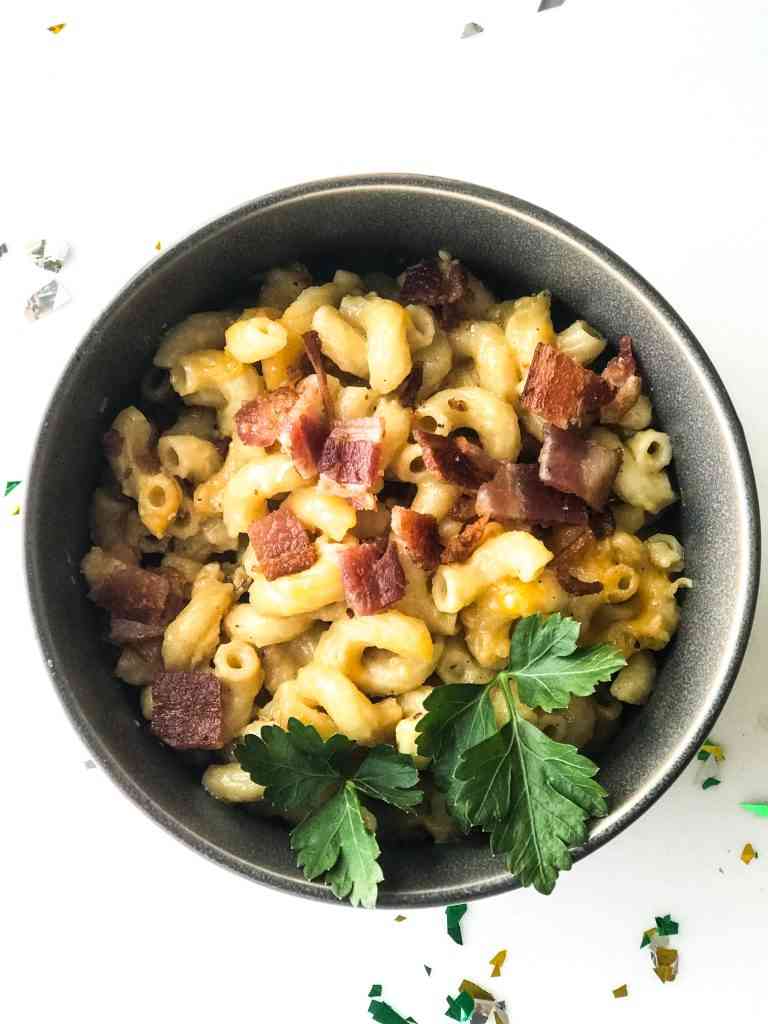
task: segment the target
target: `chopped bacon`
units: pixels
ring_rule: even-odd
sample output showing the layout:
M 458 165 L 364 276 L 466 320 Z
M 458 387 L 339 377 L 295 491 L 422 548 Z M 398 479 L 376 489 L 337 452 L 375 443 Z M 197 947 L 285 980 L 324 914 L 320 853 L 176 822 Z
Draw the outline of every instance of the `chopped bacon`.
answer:
M 459 534 L 449 540 L 442 553 L 440 561 L 444 564 L 466 561 L 482 542 L 489 519 L 488 515 L 484 515 L 464 527 Z
M 449 513 L 449 517 L 463 523 L 468 522 L 476 517 L 477 513 L 475 508 L 476 502 L 475 496 L 471 494 L 461 494 L 456 499 Z
M 500 466 L 493 479 L 481 487 L 477 494 L 476 510 L 479 515 L 486 515 L 498 520 L 513 520 L 544 525 L 555 523 L 574 523 L 587 524 L 587 511 L 585 505 L 578 497 L 567 495 L 543 484 L 539 478 L 538 466 L 531 464 L 516 464 L 504 461 Z
M 539 476 L 542 481 L 557 490 L 579 496 L 594 509 L 601 511 L 609 498 L 614 481 L 621 465 L 623 453 L 621 449 L 609 449 L 593 441 L 585 439 L 576 431 L 564 431 L 549 425 L 545 430 L 545 437 L 539 461 Z
M 560 550 L 551 563 L 561 587 L 568 593 L 575 596 L 581 596 L 597 593 L 603 590 L 603 584 L 599 581 L 585 581 L 573 574 L 574 564 L 579 558 L 591 545 L 595 538 L 591 529 L 585 528 L 576 532 L 571 540 Z
M 541 442 L 532 434 L 525 429 L 521 422 L 520 426 L 521 440 L 521 449 L 517 461 L 522 464 L 537 463 L 541 447 Z
M 175 749 L 217 749 L 224 743 L 222 690 L 221 682 L 211 671 L 165 672 L 158 673 L 152 684 L 152 709 L 151 730 L 161 740 Z
M 583 367 L 570 357 L 550 345 L 539 343 L 536 347 L 521 399 L 523 407 L 563 430 L 572 427 L 583 427 L 591 421 L 601 407 L 610 401 L 613 396 L 613 389 L 609 383 L 590 370 Z
M 289 451 L 299 474 L 306 479 L 314 476 L 318 471 L 318 464 L 330 429 L 323 402 L 322 388 L 317 373 L 305 378 L 298 386 L 298 399 L 288 414 L 278 433 L 278 438 L 285 449 Z
M 281 387 L 244 404 L 235 415 L 235 425 L 238 436 L 244 444 L 264 447 L 268 447 L 275 443 L 284 420 L 297 401 L 298 395 L 293 387 Z
M 347 603 L 356 615 L 370 615 L 389 607 L 404 596 L 406 587 L 405 575 L 399 561 L 395 544 L 390 537 L 383 555 L 378 543 L 374 542 L 342 549 L 339 554 L 344 592 Z
M 113 570 L 95 585 L 88 595 L 96 604 L 112 613 L 115 618 L 129 620 L 140 623 L 155 624 L 162 622 L 169 598 L 170 582 L 166 576 L 134 566 L 119 562 Z
M 421 447 L 425 465 L 429 471 L 436 473 L 442 479 L 468 490 L 476 490 L 493 476 L 498 464 L 485 453 L 482 449 L 461 437 L 454 439 L 416 429 L 413 435 Z
M 290 510 L 281 508 L 250 524 L 248 532 L 260 569 L 267 580 L 273 580 L 283 576 L 295 574 L 312 566 L 317 559 L 317 553 L 304 526 Z
M 438 566 L 440 557 L 440 544 L 436 518 L 432 515 L 419 513 L 407 508 L 396 506 L 392 510 L 392 529 L 396 536 L 402 540 L 412 561 L 418 566 L 430 572 Z
M 326 439 L 318 465 L 322 483 L 327 490 L 349 497 L 363 498 L 377 482 L 380 474 L 382 443 L 385 425 L 380 417 L 367 417 L 337 422 Z M 366 502 L 366 508 L 371 506 Z
M 423 364 L 417 363 L 399 386 L 397 393 L 400 402 L 403 407 L 414 409 L 418 403 L 418 393 L 422 386 L 423 380 Z
M 123 446 L 123 436 L 115 429 L 110 429 L 102 436 L 102 446 L 106 456 L 109 458 L 116 457 L 121 454 Z
M 165 625 L 161 623 L 155 623 L 151 624 L 117 617 L 113 615 L 110 621 L 110 629 L 108 637 L 110 642 L 118 645 L 133 644 L 138 642 L 162 637 L 165 630 Z
M 641 394 L 642 382 L 633 351 L 631 337 L 624 335 L 619 340 L 619 354 L 611 359 L 605 367 L 601 376 L 615 391 L 613 398 L 601 409 L 600 419 L 604 423 L 618 423 L 637 401 Z
M 442 328 L 448 329 L 454 326 L 460 318 L 460 311 L 457 307 L 466 294 L 468 280 L 466 270 L 458 260 L 453 260 L 448 263 L 440 260 L 422 260 L 417 264 L 406 269 L 400 291 L 400 300 L 402 304 L 422 303 L 435 309 Z
M 334 408 L 327 382 L 327 376 L 321 350 L 321 342 L 319 334 L 315 331 L 308 331 L 302 336 L 307 356 L 315 373 L 324 408 L 329 422 L 333 422 L 334 414 Z
M 612 534 L 615 530 L 615 521 L 613 511 L 609 507 L 601 511 L 592 510 L 589 514 L 589 523 L 593 533 L 597 539 L 602 539 Z

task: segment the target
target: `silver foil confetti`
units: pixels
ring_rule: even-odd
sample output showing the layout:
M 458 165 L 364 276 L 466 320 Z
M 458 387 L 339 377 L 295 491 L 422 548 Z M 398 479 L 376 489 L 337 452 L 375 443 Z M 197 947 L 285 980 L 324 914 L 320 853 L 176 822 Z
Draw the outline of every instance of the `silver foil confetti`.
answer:
M 84 760 L 84 766 L 86 770 L 95 770 L 96 766 L 95 762 L 91 759 Z
M 475 1005 L 473 1015 L 469 1024 L 509 1024 L 509 1018 L 506 1010 L 505 1001 L 501 1000 L 485 1000 L 475 999 Z
M 70 250 L 69 244 L 62 240 L 52 240 L 42 239 L 27 242 L 25 247 L 27 254 L 39 268 L 49 272 L 57 273 L 62 269 Z
M 59 309 L 70 301 L 70 295 L 57 280 L 52 279 L 35 292 L 27 301 L 25 313 L 28 319 L 37 320 Z
M 461 39 L 467 38 L 482 33 L 485 29 L 479 24 L 474 22 L 470 22 L 465 25 L 461 35 Z
M 4 243 L 0 243 L 0 257 L 8 253 L 8 246 Z
M 538 12 L 544 11 L 562 6 L 565 2 L 565 0 L 541 0 L 538 8 Z

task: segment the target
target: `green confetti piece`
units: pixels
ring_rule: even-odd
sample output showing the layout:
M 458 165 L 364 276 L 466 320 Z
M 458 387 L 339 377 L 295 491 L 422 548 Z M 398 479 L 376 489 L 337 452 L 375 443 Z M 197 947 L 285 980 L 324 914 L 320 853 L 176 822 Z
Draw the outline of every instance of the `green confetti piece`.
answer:
M 460 922 L 467 910 L 467 903 L 450 905 L 445 908 L 448 935 L 459 945 L 463 945 L 463 940 Z
M 470 1022 L 474 1009 L 474 998 L 467 992 L 462 990 L 456 998 L 449 996 L 446 997 L 449 1007 L 445 1014 L 446 1017 L 461 1022 Z
M 427 976 L 431 976 L 432 972 L 432 970 L 431 966 L 425 964 L 424 967 L 425 973 L 426 971 Z
M 655 928 L 652 928 L 645 931 L 642 939 L 640 949 L 644 948 L 652 942 L 657 933 Z
M 670 917 L 672 916 L 668 914 L 661 917 L 655 917 L 658 936 L 666 936 L 677 935 L 679 931 L 679 924 Z
M 720 784 L 721 780 L 714 777 L 707 777 L 702 783 L 702 789 L 705 790 Z
M 368 1012 L 378 1024 L 409 1024 L 407 1023 L 416 1024 L 412 1017 L 404 1018 L 387 1003 L 383 1001 L 374 999 L 369 1005 Z
M 372 998 L 381 996 L 383 990 L 381 984 L 377 983 L 372 985 L 368 994 L 368 998 Z
M 749 812 L 759 817 L 764 817 L 768 818 L 768 803 L 762 802 L 756 803 L 741 803 L 740 807 Z
M 8 496 L 18 487 L 19 487 L 22 481 L 20 480 L 10 480 L 6 482 L 4 493 L 4 496 Z

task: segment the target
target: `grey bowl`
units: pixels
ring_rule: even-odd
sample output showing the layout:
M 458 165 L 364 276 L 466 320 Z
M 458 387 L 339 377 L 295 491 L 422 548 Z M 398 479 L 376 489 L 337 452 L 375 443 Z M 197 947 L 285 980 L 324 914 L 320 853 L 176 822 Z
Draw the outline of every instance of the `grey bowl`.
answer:
M 547 287 L 556 295 L 564 319 L 575 311 L 613 339 L 629 332 L 636 340 L 658 420 L 673 437 L 681 501 L 678 524 L 695 586 L 685 597 L 681 629 L 666 655 L 653 701 L 632 720 L 602 758 L 601 780 L 611 794 L 611 814 L 595 823 L 577 858 L 592 852 L 626 828 L 665 791 L 693 756 L 728 697 L 748 639 L 757 593 L 760 542 L 756 490 L 743 431 L 725 389 L 703 349 L 666 301 L 628 265 L 593 239 L 549 213 L 517 199 L 458 181 L 397 175 L 375 175 L 309 183 L 260 198 L 203 227 L 152 262 L 126 285 L 89 331 L 70 362 L 48 408 L 36 447 L 26 509 L 26 562 L 32 607 L 43 651 L 56 688 L 77 730 L 102 766 L 132 799 L 169 831 L 206 856 L 253 879 L 296 894 L 334 900 L 324 886 L 306 882 L 294 866 L 284 827 L 210 800 L 199 785 L 197 773 L 140 727 L 135 699 L 111 674 L 114 655 L 101 639 L 97 614 L 86 599 L 77 564 L 87 547 L 88 501 L 100 470 L 100 437 L 118 410 L 132 400 L 163 328 L 192 312 L 217 307 L 251 290 L 255 272 L 299 258 L 317 269 L 393 268 L 442 247 L 459 257 L 508 297 Z M 513 888 L 514 882 L 480 839 L 455 845 L 384 849 L 381 906 L 423 906 L 481 897 Z

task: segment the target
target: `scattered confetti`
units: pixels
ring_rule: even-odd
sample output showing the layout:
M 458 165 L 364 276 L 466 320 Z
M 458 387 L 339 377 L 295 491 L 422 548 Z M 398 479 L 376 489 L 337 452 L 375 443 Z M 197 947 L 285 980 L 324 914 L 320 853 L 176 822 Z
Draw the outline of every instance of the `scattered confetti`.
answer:
M 501 970 L 507 957 L 507 950 L 502 948 L 488 963 L 494 968 L 490 977 L 499 977 L 501 973 Z
M 702 783 L 702 789 L 706 790 L 720 784 L 721 780 L 711 776 L 708 776 Z
M 679 931 L 679 923 L 673 920 L 669 914 L 662 917 L 656 917 L 656 930 L 659 936 L 664 936 L 677 935 Z
M 747 865 L 754 859 L 758 857 L 758 853 L 754 848 L 751 843 L 746 843 L 742 851 L 740 857 L 743 863 Z
M 449 1008 L 444 1015 L 450 1019 L 462 1022 L 469 1022 L 473 1015 L 475 1007 L 475 1000 L 467 991 L 461 991 L 457 997 L 446 996 Z
M 657 948 L 652 951 L 652 959 L 654 966 L 654 972 L 663 983 L 671 982 L 676 979 L 678 971 L 678 950 L 671 948 Z
M 426 971 L 427 976 L 431 976 L 432 972 L 432 970 L 431 966 L 425 964 L 424 967 L 425 973 Z
M 768 817 L 768 803 L 741 803 L 740 806 L 747 811 L 761 817 Z
M 11 513 L 12 516 L 19 516 L 20 514 L 21 509 L 19 505 L 18 505 L 13 508 L 13 509 Z
M 21 483 L 21 480 L 10 480 L 6 482 L 4 493 L 5 498 L 12 493 Z
M 159 240 L 155 243 L 154 247 L 156 251 L 160 252 L 162 248 L 162 244 Z
M 467 910 L 467 903 L 450 905 L 445 908 L 448 935 L 459 945 L 463 945 L 463 940 L 460 922 Z
M 26 308 L 26 316 L 32 320 L 37 320 L 57 310 L 70 301 L 70 296 L 57 280 L 53 279 L 35 292 L 27 301 Z
M 399 914 L 395 916 L 394 920 L 396 923 L 400 923 L 406 920 L 408 920 L 407 919 L 406 915 Z
M 474 1012 L 469 1024 L 509 1024 L 509 1018 L 506 1012 L 506 1006 L 503 1000 L 496 1001 L 480 1000 L 475 1000 Z
M 628 997 L 628 988 L 626 984 L 624 984 L 611 991 L 613 996 L 616 999 Z
M 372 985 L 368 994 L 368 998 L 373 998 L 381 996 L 383 990 L 381 984 L 377 983 Z
M 725 761 L 725 754 L 723 746 L 718 744 L 710 737 L 706 741 L 701 747 L 697 755 L 697 759 L 701 761 L 706 761 L 712 755 L 717 762 Z
M 642 939 L 640 949 L 644 948 L 654 942 L 657 937 L 657 932 L 655 928 L 644 931 Z
M 4 243 L 0 243 L 0 257 L 4 256 L 3 255 L 7 254 L 8 250 L 8 246 Z
M 95 762 L 91 759 L 84 760 L 84 766 L 86 770 L 92 770 L 96 768 Z
M 459 991 L 466 993 L 476 1000 L 494 1000 L 494 996 L 489 992 L 480 986 L 468 979 L 464 979 L 459 986 Z
M 413 1022 L 413 1018 L 404 1018 L 387 1003 L 383 1001 L 374 999 L 369 1005 L 368 1012 L 378 1024 L 405 1024 L 409 1021 Z
M 461 35 L 462 39 L 474 36 L 483 32 L 484 30 L 483 26 L 475 22 L 470 22 L 465 25 Z
M 55 241 L 44 239 L 40 239 L 27 242 L 25 246 L 26 253 L 39 268 L 46 271 L 57 273 L 61 270 L 69 254 L 70 244 L 62 240 Z
M 538 8 L 538 12 L 544 11 L 562 6 L 565 2 L 565 0 L 541 0 Z
M 47 27 L 48 31 L 57 36 L 65 27 L 67 23 L 61 23 L 53 25 Z

